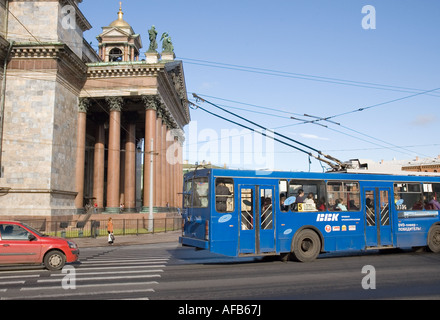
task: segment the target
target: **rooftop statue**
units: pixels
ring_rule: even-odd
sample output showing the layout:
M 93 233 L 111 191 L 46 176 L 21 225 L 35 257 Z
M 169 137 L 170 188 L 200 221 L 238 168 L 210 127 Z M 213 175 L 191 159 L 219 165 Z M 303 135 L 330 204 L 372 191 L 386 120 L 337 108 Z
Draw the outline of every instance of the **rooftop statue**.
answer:
M 156 52 L 156 50 L 158 47 L 157 40 L 156 42 L 157 34 L 158 34 L 156 30 L 154 24 L 150 30 L 148 30 L 149 35 L 150 45 L 148 51 L 149 52 Z
M 163 52 L 175 53 L 174 52 L 174 47 L 172 43 L 171 38 L 166 31 L 162 34 L 161 41 L 163 40 L 162 44 L 162 48 Z

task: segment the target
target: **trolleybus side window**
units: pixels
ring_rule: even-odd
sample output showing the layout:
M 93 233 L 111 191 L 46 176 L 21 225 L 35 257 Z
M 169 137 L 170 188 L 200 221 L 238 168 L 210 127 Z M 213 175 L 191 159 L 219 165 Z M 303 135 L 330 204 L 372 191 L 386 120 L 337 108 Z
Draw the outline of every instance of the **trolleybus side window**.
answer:
M 241 219 L 241 230 L 253 230 L 254 228 L 254 221 L 254 211 L 253 206 L 254 202 L 253 195 L 253 190 L 249 188 L 242 188 L 241 191 Z
M 273 227 L 273 198 L 272 189 L 261 188 L 260 191 L 261 206 L 260 207 L 260 219 L 261 229 L 264 230 L 272 229 Z
M 423 210 L 424 206 L 424 202 L 423 195 L 421 191 L 421 183 L 394 183 L 394 200 L 396 209 L 400 211 L 405 210 Z
M 189 208 L 187 207 L 191 207 L 191 190 L 192 180 L 186 180 L 184 186 L 184 194 L 183 192 L 184 199 L 184 207 Z
M 423 183 L 423 192 L 424 206 L 425 210 L 440 210 L 440 205 L 439 200 L 440 194 L 440 184 L 436 183 Z
M 208 207 L 208 189 L 209 185 L 208 182 L 208 178 L 204 177 L 202 178 L 195 178 L 191 180 L 186 181 L 185 186 L 185 206 L 189 208 L 204 208 Z
M 234 183 L 233 179 L 229 178 L 217 178 L 215 181 L 215 186 L 216 208 L 216 212 L 230 212 L 234 211 Z
M 282 212 L 286 212 L 289 211 L 289 206 L 284 204 L 285 200 L 287 199 L 288 191 L 288 184 L 287 180 L 280 180 L 279 183 L 279 189 L 280 205 L 280 209 Z
M 329 181 L 327 184 L 327 190 L 328 202 L 329 210 L 340 211 L 360 211 L 360 191 L 358 182 L 344 181 Z
M 289 206 L 292 211 L 325 211 L 326 209 L 325 201 L 326 197 L 325 192 L 325 186 L 324 181 L 304 180 L 289 180 L 288 196 L 291 197 L 293 196 L 297 198 L 294 203 Z

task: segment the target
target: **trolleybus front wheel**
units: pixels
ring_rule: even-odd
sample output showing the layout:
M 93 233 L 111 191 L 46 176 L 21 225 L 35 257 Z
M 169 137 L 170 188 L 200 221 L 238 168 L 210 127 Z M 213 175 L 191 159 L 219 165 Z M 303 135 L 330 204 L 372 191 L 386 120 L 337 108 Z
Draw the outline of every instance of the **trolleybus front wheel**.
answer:
M 312 230 L 308 229 L 305 229 L 301 231 L 294 237 L 292 245 L 292 252 L 293 256 L 297 261 L 304 262 L 311 262 L 317 258 L 321 250 L 321 242 L 320 238 L 318 234 Z
M 428 246 L 429 250 L 435 253 L 440 253 L 440 225 L 434 225 L 430 230 L 428 234 Z

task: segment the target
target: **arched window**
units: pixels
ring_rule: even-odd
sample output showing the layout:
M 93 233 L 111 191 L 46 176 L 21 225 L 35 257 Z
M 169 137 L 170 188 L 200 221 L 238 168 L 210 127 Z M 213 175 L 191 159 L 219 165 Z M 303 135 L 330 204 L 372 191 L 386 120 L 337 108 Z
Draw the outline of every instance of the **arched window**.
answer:
M 109 61 L 114 62 L 118 62 L 123 60 L 123 52 L 118 48 L 114 48 L 110 51 L 109 56 Z

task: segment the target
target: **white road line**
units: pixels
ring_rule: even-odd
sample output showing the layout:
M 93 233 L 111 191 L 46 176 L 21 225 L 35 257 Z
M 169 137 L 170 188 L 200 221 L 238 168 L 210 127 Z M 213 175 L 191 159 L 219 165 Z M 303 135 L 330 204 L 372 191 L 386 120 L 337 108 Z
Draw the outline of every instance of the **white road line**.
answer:
M 7 274 L 11 273 L 15 274 L 22 273 L 33 273 L 37 272 L 46 273 L 50 272 L 42 267 L 40 268 L 36 268 L 32 270 L 10 270 L 12 269 L 5 270 L 1 270 L 0 268 L 0 275 L 3 274 Z
M 28 296 L 8 297 L 6 298 L 0 297 L 0 300 L 18 300 L 18 299 L 22 300 L 39 299 L 56 298 L 82 296 L 88 296 L 101 295 L 106 294 L 104 295 L 122 294 L 126 294 L 124 293 L 131 294 L 138 293 L 155 292 L 154 289 L 140 289 L 138 290 L 127 290 L 119 291 L 97 292 L 75 293 L 58 294 L 42 295 Z
M 114 260 L 151 260 L 164 259 L 169 260 L 170 258 L 170 256 L 155 257 L 150 257 L 132 256 L 133 257 L 127 256 L 122 257 L 118 256 L 102 256 L 104 257 L 89 258 L 84 260 L 86 261 L 90 260 L 95 261 Z
M 150 263 L 167 261 L 170 259 L 166 258 L 159 258 L 155 259 L 140 259 L 126 260 L 128 259 L 120 260 L 109 259 L 107 260 L 95 260 L 93 259 L 89 261 L 82 261 L 81 264 L 99 264 L 110 263 L 114 264 L 125 263 L 137 263 L 135 262 Z
M 23 284 L 26 282 L 24 281 L 12 281 L 8 282 L 1 282 L 0 285 L 4 285 L 19 284 Z
M 162 261 L 155 261 L 147 262 L 149 261 L 143 262 L 115 262 L 117 263 L 110 261 L 104 262 L 100 262 L 96 263 L 91 261 L 88 263 L 83 263 L 80 265 L 89 266 L 96 265 L 96 267 L 103 267 L 103 264 L 114 265 L 121 265 L 128 264 L 132 265 L 149 264 L 156 264 L 165 263 Z
M 76 272 L 76 276 L 92 275 L 96 275 L 113 274 L 113 275 L 118 274 L 140 273 L 164 272 L 160 269 L 153 269 L 151 270 L 141 270 L 135 271 L 137 270 L 127 271 L 121 271 L 95 272 Z M 64 277 L 67 275 L 63 274 L 51 274 L 51 277 Z
M 162 276 L 158 275 L 139 275 L 137 276 L 132 276 L 106 277 L 97 277 L 83 278 L 79 278 L 75 280 L 78 281 L 82 281 L 101 280 L 107 280 L 126 279 L 131 279 L 150 278 L 159 278 Z M 58 282 L 61 280 L 57 279 L 52 279 L 44 280 L 46 279 L 42 280 L 37 280 L 37 283 L 45 283 Z
M 88 270 L 92 271 L 93 270 L 102 270 L 101 268 L 105 267 L 105 270 L 122 269 L 136 269 L 155 268 L 164 268 L 167 266 L 163 265 L 142 265 L 138 266 L 116 266 L 114 267 L 110 266 L 106 267 L 102 266 L 96 267 L 79 267 L 76 269 L 78 274 L 82 271 Z
M 3 276 L 2 275 L 1 280 L 5 279 L 22 278 L 33 278 L 40 277 L 40 275 L 16 275 L 14 276 Z
M 100 284 L 80 285 L 76 285 L 76 290 L 84 288 L 105 287 L 109 286 L 113 287 L 120 286 L 128 286 L 126 285 L 133 286 L 139 286 L 154 285 L 159 284 L 158 282 L 154 281 L 149 281 L 151 282 L 133 283 L 128 284 L 126 283 L 114 283 Z M 62 289 L 61 285 L 57 286 L 47 287 L 33 287 L 21 288 L 20 291 L 27 291 L 48 290 L 53 290 Z

